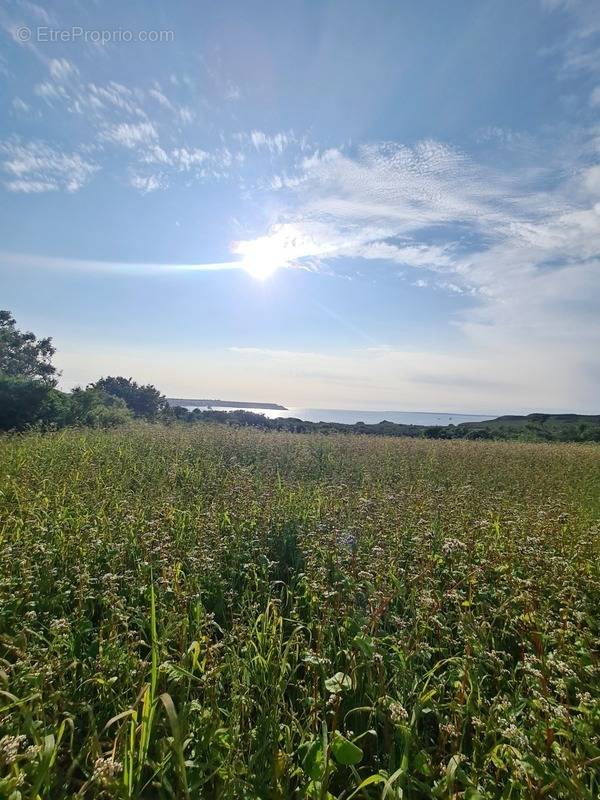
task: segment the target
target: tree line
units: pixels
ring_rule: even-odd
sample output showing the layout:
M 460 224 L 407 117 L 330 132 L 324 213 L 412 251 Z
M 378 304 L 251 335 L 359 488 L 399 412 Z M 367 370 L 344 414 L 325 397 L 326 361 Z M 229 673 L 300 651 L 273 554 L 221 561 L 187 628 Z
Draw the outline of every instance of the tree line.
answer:
M 20 431 L 33 428 L 49 430 L 70 426 L 113 427 L 138 419 L 154 422 L 215 423 L 298 433 L 341 433 L 446 439 L 491 439 L 537 441 L 600 441 L 600 417 L 583 417 L 576 415 L 553 415 L 533 414 L 528 417 L 507 417 L 480 423 L 443 426 L 408 425 L 385 421 L 375 424 L 322 422 L 314 423 L 295 418 L 268 418 L 262 414 L 245 410 L 232 411 L 189 409 L 182 406 L 170 406 L 165 396 L 152 384 L 140 385 L 130 377 L 108 376 L 67 393 L 57 389 L 58 372 L 52 362 L 55 350 L 50 337 L 38 338 L 31 332 L 20 332 L 10 311 L 0 311 L 0 431 Z
M 55 350 L 50 337 L 38 338 L 31 332 L 22 332 L 17 328 L 15 319 L 9 311 L 0 310 L 0 430 L 22 430 L 34 427 L 50 429 L 74 425 L 84 425 L 96 427 L 114 427 L 138 418 L 154 421 L 170 416 L 170 410 L 165 397 L 152 385 L 141 385 L 130 378 L 108 376 L 67 393 L 57 390 L 58 373 L 52 362 Z

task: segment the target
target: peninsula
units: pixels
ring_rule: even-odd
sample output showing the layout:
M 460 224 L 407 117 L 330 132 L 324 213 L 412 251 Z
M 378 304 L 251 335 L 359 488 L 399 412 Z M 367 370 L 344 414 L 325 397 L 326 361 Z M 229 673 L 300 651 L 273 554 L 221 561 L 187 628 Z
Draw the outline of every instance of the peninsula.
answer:
M 279 404 L 266 402 L 228 401 L 217 399 L 195 399 L 173 398 L 167 398 L 167 401 L 170 406 L 192 406 L 202 408 L 235 408 L 254 409 L 277 410 L 287 410 L 285 406 Z

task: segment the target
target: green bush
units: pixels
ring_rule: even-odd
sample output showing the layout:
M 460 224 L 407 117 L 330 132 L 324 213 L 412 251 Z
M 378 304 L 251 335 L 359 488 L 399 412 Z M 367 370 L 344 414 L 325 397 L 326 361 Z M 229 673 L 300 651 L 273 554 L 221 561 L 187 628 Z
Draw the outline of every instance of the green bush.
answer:
M 124 400 L 109 394 L 99 389 L 87 387 L 87 389 L 75 388 L 70 396 L 71 410 L 69 424 L 84 425 L 97 428 L 109 428 L 124 424 L 132 420 L 133 416 Z
M 69 399 L 62 393 L 43 381 L 5 375 L 0 374 L 0 430 L 23 430 L 31 426 L 58 427 L 63 426 L 68 420 L 70 412 L 70 406 Z

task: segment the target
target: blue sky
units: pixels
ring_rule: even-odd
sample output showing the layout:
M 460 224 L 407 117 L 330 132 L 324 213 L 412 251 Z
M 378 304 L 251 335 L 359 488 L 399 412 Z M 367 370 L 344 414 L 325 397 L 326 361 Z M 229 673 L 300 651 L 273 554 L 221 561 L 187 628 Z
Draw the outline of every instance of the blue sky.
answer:
M 54 337 L 64 388 L 116 372 L 154 383 L 167 394 L 279 401 L 291 406 L 490 412 L 556 410 L 599 411 L 600 384 L 600 5 L 582 0 L 435 2 L 230 2 L 35 3 L 24 0 L 0 5 L 0 306 L 11 309 L 21 326 Z

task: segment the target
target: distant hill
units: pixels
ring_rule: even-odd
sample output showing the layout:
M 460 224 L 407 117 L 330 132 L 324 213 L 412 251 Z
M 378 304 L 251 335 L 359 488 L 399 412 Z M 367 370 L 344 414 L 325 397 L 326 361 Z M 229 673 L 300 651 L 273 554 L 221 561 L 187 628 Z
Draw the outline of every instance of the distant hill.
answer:
M 212 408 L 216 407 L 231 408 L 265 409 L 272 410 L 288 410 L 284 406 L 274 403 L 262 402 L 232 401 L 227 401 L 216 399 L 196 399 L 174 398 L 166 398 L 170 406 L 193 406 L 205 408 Z
M 600 425 L 600 415 L 583 415 L 571 413 L 550 414 L 537 412 L 526 415 L 505 415 L 483 422 L 468 422 L 460 423 L 458 427 L 465 428 L 494 428 L 506 426 L 513 428 L 521 428 L 529 425 L 538 426 L 543 426 L 555 428 L 567 425 L 590 425 L 595 426 Z
M 456 428 L 460 436 L 465 434 L 471 438 L 520 439 L 532 441 L 600 441 L 600 415 L 583 415 L 571 413 L 552 414 L 540 413 L 533 413 L 526 415 L 506 415 L 480 423 L 476 422 L 470 422 L 460 423 Z

